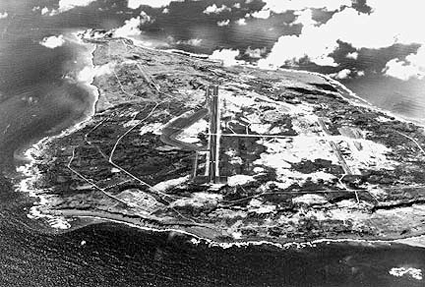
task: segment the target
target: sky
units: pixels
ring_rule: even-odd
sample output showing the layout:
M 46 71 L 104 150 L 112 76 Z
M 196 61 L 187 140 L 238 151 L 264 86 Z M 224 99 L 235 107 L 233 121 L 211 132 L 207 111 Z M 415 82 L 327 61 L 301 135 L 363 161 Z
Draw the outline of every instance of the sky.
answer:
M 268 19 L 282 13 L 293 12 L 296 17 L 291 25 L 302 25 L 300 34 L 280 36 L 267 55 L 262 56 L 261 51 L 255 51 L 262 57 L 257 64 L 263 68 L 273 68 L 287 64 L 296 65 L 301 62 L 307 61 L 316 65 L 336 68 L 340 65 L 333 56 L 341 47 L 340 42 L 348 45 L 353 50 L 345 55 L 346 59 L 357 60 L 362 50 L 378 50 L 390 47 L 396 44 L 405 45 L 417 44 L 419 48 L 415 51 L 403 57 L 395 57 L 388 60 L 379 72 L 387 76 L 405 81 L 414 78 L 422 80 L 425 76 L 425 33 L 418 33 L 418 27 L 425 27 L 425 19 L 422 15 L 425 7 L 425 2 L 420 0 L 391 1 L 377 0 L 262 0 L 264 5 L 260 10 L 247 14 L 235 21 L 225 17 L 217 22 L 217 26 L 222 27 L 233 25 L 243 26 L 254 19 Z M 212 17 L 234 13 L 253 0 L 240 1 L 218 1 L 206 7 L 202 12 L 206 15 Z M 122 36 L 140 34 L 145 23 L 155 20 L 142 11 L 140 16 L 127 20 L 124 26 L 117 30 L 117 34 Z M 184 2 L 168 0 L 128 0 L 128 9 L 141 9 L 146 6 L 162 10 L 165 14 L 170 12 L 171 2 Z M 60 0 L 58 11 L 66 11 L 74 7 L 87 5 L 96 0 Z M 365 72 L 361 70 L 344 68 L 333 74 L 338 79 L 356 76 L 363 76 Z M 226 62 L 230 62 L 242 52 L 237 53 L 230 49 L 221 53 Z M 329 19 L 314 19 L 319 12 L 331 14 Z M 196 45 L 201 43 L 203 39 L 199 38 L 193 38 L 186 43 Z M 220 55 L 215 51 L 214 57 Z
M 339 49 L 339 41 L 346 43 L 356 49 L 346 56 L 355 59 L 360 49 L 372 49 L 377 50 L 399 44 L 407 45 L 414 44 L 420 44 L 420 48 L 415 52 L 402 59 L 398 58 L 390 59 L 386 64 L 382 71 L 386 75 L 404 80 L 415 78 L 422 79 L 425 75 L 425 34 L 418 32 L 418 28 L 424 26 L 425 22 L 422 12 L 425 7 L 425 2 L 418 0 L 407 0 L 402 3 L 396 1 L 366 0 L 363 7 L 369 6 L 363 13 L 352 7 L 355 1 L 339 0 L 297 0 L 291 1 L 263 0 L 268 4 L 262 9 L 277 12 L 281 12 L 287 9 L 296 9 L 299 16 L 296 21 L 300 22 L 303 26 L 301 34 L 296 36 L 282 36 L 274 46 L 267 58 L 261 61 L 260 66 L 278 65 L 287 61 L 297 61 L 306 56 L 314 63 L 321 66 L 338 66 L 331 54 Z M 318 23 L 312 19 L 312 9 L 320 9 L 334 12 L 333 16 L 325 23 Z
M 349 78 L 362 77 L 370 72 L 376 73 L 403 81 L 425 78 L 425 33 L 420 33 L 419 28 L 425 26 L 425 19 L 422 15 L 425 7 L 425 1 L 421 0 L 387 1 L 379 0 L 215 0 L 123 0 L 133 13 L 115 32 L 116 36 L 132 37 L 144 34 L 147 26 L 154 24 L 160 14 L 164 17 L 172 14 L 175 7 L 192 2 L 203 8 L 198 12 L 212 21 L 226 34 L 226 29 L 240 30 L 242 34 L 252 27 L 252 22 L 264 21 L 263 31 L 258 31 L 275 40 L 272 46 L 236 48 L 232 47 L 223 47 L 211 53 L 216 58 L 222 57 L 226 63 L 238 63 L 244 56 L 256 60 L 259 68 L 274 69 L 280 66 L 301 66 L 306 63 L 319 67 L 328 68 L 330 75 L 341 80 Z M 56 16 L 74 9 L 85 7 L 104 0 L 58 0 L 54 5 L 34 6 L 33 11 L 47 17 Z M 365 57 L 380 53 L 386 49 L 390 49 L 396 46 L 401 49 L 399 54 L 395 53 L 392 58 L 386 58 L 385 63 L 365 68 L 355 64 Z M 199 32 L 191 38 L 183 40 L 169 36 L 168 41 L 173 43 L 196 47 L 204 44 L 209 40 Z M 62 40 L 60 35 L 55 35 L 56 38 L 47 39 L 39 43 L 47 47 L 53 47 L 60 44 Z M 0 21 L 11 14 L 0 6 Z M 267 25 L 270 21 L 275 21 L 272 28 Z M 285 15 L 285 21 L 280 20 Z

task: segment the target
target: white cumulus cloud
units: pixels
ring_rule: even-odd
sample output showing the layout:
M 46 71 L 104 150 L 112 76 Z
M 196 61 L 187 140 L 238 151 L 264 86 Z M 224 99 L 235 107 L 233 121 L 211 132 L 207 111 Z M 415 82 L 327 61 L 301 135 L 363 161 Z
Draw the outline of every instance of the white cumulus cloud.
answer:
M 246 21 L 246 19 L 245 18 L 241 18 L 235 21 L 237 25 L 241 25 L 242 26 L 247 24 Z
M 236 59 L 237 55 L 238 57 L 240 53 L 238 50 L 225 49 L 221 49 L 223 50 L 215 50 L 213 53 L 209 58 L 214 60 L 218 60 L 222 61 L 224 66 L 230 66 L 238 64 L 238 62 Z
M 357 60 L 358 56 L 359 56 L 358 52 L 353 52 L 348 54 L 347 54 L 346 58 L 347 56 L 347 58 Z
M 110 74 L 113 72 L 114 66 L 111 64 L 106 64 L 102 66 L 88 67 L 88 66 L 83 68 L 77 75 L 77 80 L 80 82 L 85 82 L 89 84 L 93 82 L 94 77 L 101 76 L 101 75 Z
M 50 9 L 47 7 L 46 7 L 39 9 L 41 14 L 41 15 L 46 16 L 53 16 L 57 15 L 61 12 L 62 12 L 64 11 L 60 11 L 55 9 Z M 32 10 L 35 11 L 37 10 Z
M 425 76 L 425 48 L 423 45 L 416 53 L 408 55 L 405 60 L 395 59 L 390 60 L 386 65 L 383 71 L 385 75 L 397 78 L 406 81 L 413 78 L 423 79 Z
M 60 36 L 52 36 L 43 38 L 43 40 L 39 42 L 39 44 L 48 48 L 53 49 L 62 46 L 65 42 L 63 35 L 58 35 Z
M 176 44 L 180 44 L 194 46 L 196 47 L 200 46 L 203 40 L 198 38 L 191 38 L 193 39 L 185 40 L 180 40 L 175 42 Z M 171 40 L 173 41 L 172 37 Z
M 304 9 L 306 10 L 296 11 L 294 13 L 297 17 L 293 24 L 301 24 L 304 26 L 311 26 L 318 25 L 318 21 L 317 23 L 314 19 L 313 21 L 313 13 L 311 9 Z
M 347 1 L 315 0 L 295 0 L 291 1 L 265 0 L 267 8 L 276 12 L 282 12 L 288 9 L 295 9 L 298 15 L 297 22 L 303 25 L 300 36 L 281 36 L 266 59 L 261 60 L 259 64 L 263 67 L 275 67 L 288 62 L 296 62 L 303 58 L 308 57 L 310 61 L 319 65 L 336 65 L 329 55 L 339 47 L 338 40 L 348 43 L 358 50 L 362 48 L 375 49 L 385 48 L 397 43 L 402 44 L 410 44 L 414 43 L 425 45 L 425 33 L 418 32 L 418 27 L 425 27 L 425 19 L 422 15 L 425 7 L 425 2 L 418 0 L 406 0 L 402 3 L 395 1 L 368 0 L 367 4 L 373 9 L 370 14 L 359 13 L 354 8 L 350 8 Z M 388 64 L 385 72 L 389 75 L 402 75 L 404 79 L 409 75 L 416 77 L 422 73 L 421 69 L 425 66 L 420 55 L 416 56 L 412 55 L 406 62 L 394 60 Z M 318 27 L 305 12 L 307 8 L 323 8 L 329 11 L 336 11 L 330 20 Z M 352 53 L 349 57 L 355 58 L 358 54 Z M 342 6 L 348 6 L 344 9 L 338 9 Z
M 270 10 L 276 13 L 281 13 L 285 12 L 289 10 L 297 11 L 306 9 L 310 8 L 319 9 L 324 9 L 328 11 L 333 11 L 338 10 L 342 7 L 347 6 L 351 6 L 352 2 L 351 0 L 263 0 L 264 3 L 266 3 L 262 10 Z
M 45 15 L 49 13 L 49 9 L 46 7 L 45 7 L 41 9 L 41 15 Z
M 347 69 L 344 69 L 340 71 L 337 73 L 328 75 L 331 76 L 333 78 L 338 80 L 347 79 L 351 74 L 352 73 L 351 70 Z
M 223 6 L 219 7 L 215 4 L 212 5 L 207 7 L 203 12 L 205 14 L 219 14 L 223 12 L 230 12 L 231 10 L 232 9 L 228 7 L 225 5 L 221 5 Z
M 261 48 L 253 49 L 250 47 L 248 47 L 245 52 L 245 55 L 249 56 L 249 57 L 258 59 L 262 58 L 263 55 L 267 52 L 267 48 Z
M 151 16 L 147 15 L 143 10 L 138 17 L 130 19 L 125 21 L 125 24 L 121 27 L 117 28 L 114 32 L 114 36 L 117 37 L 121 37 L 136 36 L 141 34 L 140 25 L 142 25 L 148 23 L 152 21 Z
M 58 6 L 59 4 L 59 8 L 58 11 L 61 12 L 65 12 L 72 9 L 76 7 L 82 7 L 87 6 L 93 2 L 97 1 L 95 0 L 60 0 Z
M 295 63 L 301 59 L 307 57 L 315 64 L 325 66 L 336 66 L 336 64 L 332 58 L 328 56 L 331 53 L 338 47 L 338 36 L 323 28 L 324 25 L 316 26 L 316 22 L 311 19 L 311 10 L 306 10 L 305 12 L 299 13 L 296 23 L 303 21 L 303 27 L 300 36 L 290 35 L 280 37 L 278 41 L 272 49 L 268 57 L 259 61 L 259 66 L 263 68 L 279 66 L 288 63 L 292 64 Z M 310 19 L 306 16 L 310 14 Z
M 227 20 L 219 21 L 217 23 L 218 26 L 221 27 L 228 26 L 230 24 L 230 20 L 228 18 Z
M 261 10 L 256 12 L 255 12 L 251 14 L 252 17 L 262 19 L 268 19 L 271 15 L 271 11 L 269 10 Z
M 153 8 L 159 8 L 168 6 L 171 2 L 181 2 L 183 1 L 175 0 L 128 0 L 128 8 L 133 9 L 137 9 L 143 5 L 149 6 Z

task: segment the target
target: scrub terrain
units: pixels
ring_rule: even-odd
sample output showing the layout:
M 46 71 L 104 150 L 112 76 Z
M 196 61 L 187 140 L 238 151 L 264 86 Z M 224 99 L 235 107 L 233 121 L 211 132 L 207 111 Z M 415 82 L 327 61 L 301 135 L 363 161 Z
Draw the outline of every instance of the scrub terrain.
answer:
M 93 84 L 99 92 L 94 115 L 80 127 L 65 135 L 44 142 L 30 150 L 33 161 L 28 168 L 32 171 L 32 180 L 27 182 L 35 194 L 42 199 L 31 212 L 49 216 L 67 218 L 84 217 L 120 221 L 146 228 L 179 230 L 219 242 L 254 241 L 290 242 L 323 239 L 398 239 L 425 234 L 425 136 L 423 127 L 397 118 L 354 99 L 340 86 L 322 75 L 281 70 L 269 71 L 243 66 L 224 67 L 222 63 L 190 55 L 141 47 L 126 39 L 114 38 L 96 31 L 89 31 L 82 36 L 86 42 L 95 45 L 92 68 L 86 71 L 94 75 Z

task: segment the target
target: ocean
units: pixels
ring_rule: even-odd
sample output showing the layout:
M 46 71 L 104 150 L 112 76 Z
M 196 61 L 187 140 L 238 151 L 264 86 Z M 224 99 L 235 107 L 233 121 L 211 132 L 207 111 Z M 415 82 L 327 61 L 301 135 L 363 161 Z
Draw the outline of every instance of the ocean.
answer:
M 396 244 L 386 244 L 322 243 L 312 247 L 282 249 L 266 245 L 259 246 L 223 248 L 204 243 L 194 244 L 189 237 L 176 234 L 147 232 L 119 224 L 102 223 L 63 233 L 48 232 L 35 221 L 26 216 L 33 199 L 15 190 L 8 180 L 0 176 L 0 286 L 264 286 L 423 286 L 424 281 L 415 278 L 416 271 L 425 269 L 425 249 Z M 109 29 L 122 26 L 125 21 L 140 14 L 141 9 L 156 19 L 136 38 L 159 47 L 183 49 L 192 52 L 210 54 L 219 48 L 269 51 L 280 36 L 299 33 L 301 27 L 289 24 L 295 19 L 293 13 L 286 13 L 266 19 L 255 19 L 245 26 L 217 27 L 218 16 L 208 17 L 201 11 L 213 2 L 221 6 L 225 1 L 205 1 L 173 3 L 169 14 L 147 7 L 136 10 L 127 9 L 126 1 L 99 0 L 86 7 L 76 8 L 58 15 L 48 16 L 52 9 L 57 9 L 57 0 L 0 0 L 0 13 L 7 12 L 8 16 L 0 20 L 0 167 L 8 178 L 16 176 L 15 167 L 23 162 L 19 155 L 23 148 L 46 136 L 57 134 L 89 115 L 93 98 L 75 78 L 76 73 L 86 64 L 88 48 L 77 42 L 71 33 L 88 28 Z M 361 96 L 380 107 L 389 109 L 401 115 L 420 118 L 425 105 L 422 92 L 423 82 L 405 83 L 380 76 L 371 77 L 368 73 L 379 69 L 384 61 L 372 55 L 363 60 L 367 76 L 342 82 Z M 244 4 L 242 12 L 226 15 L 232 22 L 262 7 L 261 0 L 247 4 L 243 1 L 227 1 Z M 38 44 L 45 37 L 63 35 L 65 40 L 62 46 L 51 49 Z M 393 49 L 391 57 L 416 50 L 414 46 L 404 49 Z M 412 271 L 406 275 L 398 277 L 394 267 Z M 40 13 L 45 6 L 48 11 L 44 16 Z M 348 66 L 361 63 L 344 62 Z M 244 54 L 243 59 L 253 61 L 248 56 Z
M 46 234 L 29 228 L 27 220 L 14 217 L 11 211 L 7 215 L 2 211 L 0 246 L 0 286 L 168 286 L 355 286 L 423 286 L 423 282 L 410 276 L 398 277 L 391 275 L 390 271 L 399 268 L 425 269 L 425 249 L 393 244 L 372 245 L 366 246 L 345 243 L 319 244 L 311 247 L 280 249 L 273 246 L 264 245 L 260 246 L 223 248 L 211 246 L 206 243 L 193 244 L 190 237 L 175 234 L 147 232 L 117 224 L 107 223 L 92 225 L 74 231 L 56 235 Z

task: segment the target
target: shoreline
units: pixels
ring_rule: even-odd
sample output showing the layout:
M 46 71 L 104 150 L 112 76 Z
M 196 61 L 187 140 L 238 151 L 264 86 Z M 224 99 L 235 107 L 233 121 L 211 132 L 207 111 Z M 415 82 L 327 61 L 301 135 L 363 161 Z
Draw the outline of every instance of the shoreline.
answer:
M 334 79 L 328 75 L 316 72 L 312 72 L 307 70 L 294 70 L 283 68 L 278 68 L 277 70 L 293 73 L 298 73 L 311 75 L 323 78 L 328 81 L 331 85 L 335 85 L 339 89 L 340 89 L 346 93 L 351 97 L 355 99 L 355 100 L 346 97 L 340 92 L 341 96 L 351 104 L 354 105 L 369 108 L 375 110 L 392 117 L 399 121 L 404 122 L 412 123 L 420 126 L 425 127 L 425 118 L 421 120 L 404 116 L 399 114 L 396 114 L 388 110 L 383 109 L 373 104 L 367 100 L 359 96 L 339 81 Z M 259 67 L 253 66 L 248 66 L 255 69 Z
M 367 107 L 385 114 L 403 122 L 408 122 L 416 124 L 425 127 L 425 118 L 421 119 L 417 118 L 413 118 L 401 115 L 379 107 L 373 104 L 369 101 L 359 96 L 343 84 L 342 83 L 326 74 L 323 74 L 306 70 L 298 69 L 279 68 L 273 69 L 260 68 L 259 66 L 245 62 L 238 61 L 237 66 L 246 67 L 255 69 L 268 70 L 275 70 L 287 72 L 292 73 L 297 73 L 311 75 L 319 77 L 324 79 L 353 98 L 353 99 L 346 97 L 340 92 L 342 97 L 347 100 L 352 104 L 358 106 Z M 152 50 L 160 50 L 165 52 L 172 53 L 175 51 L 180 52 L 179 55 L 196 58 L 206 56 L 203 54 L 198 54 L 177 49 L 158 49 L 142 46 L 141 47 Z M 135 43 L 132 38 L 126 37 L 127 40 L 133 41 L 134 45 L 138 46 L 137 41 Z M 207 59 L 209 60 L 215 62 L 220 61 L 220 60 Z
M 236 66 L 246 67 L 255 69 L 266 70 L 277 70 L 292 73 L 297 73 L 311 75 L 324 79 L 330 83 L 343 91 L 353 98 L 353 99 L 346 97 L 341 92 L 341 96 L 352 104 L 358 106 L 370 108 L 392 117 L 402 122 L 406 122 L 413 123 L 422 127 L 425 127 L 425 118 L 419 119 L 404 116 L 400 114 L 396 114 L 388 110 L 378 107 L 367 100 L 361 97 L 337 80 L 328 75 L 301 69 L 294 70 L 286 68 L 275 68 L 277 69 L 269 68 L 261 68 L 257 65 L 251 64 L 244 61 L 237 61 Z M 159 51 L 165 52 L 171 54 L 178 54 L 178 55 L 190 58 L 200 59 L 205 56 L 209 56 L 205 60 L 223 64 L 223 60 L 210 59 L 209 55 L 184 51 L 179 49 L 163 49 L 144 46 L 142 41 L 141 41 L 128 36 L 122 38 L 131 41 L 133 45 L 141 47 L 148 50 Z M 84 43 L 84 39 L 90 40 L 90 38 L 85 38 L 85 35 L 93 29 L 88 29 L 79 31 L 74 35 Z
M 37 181 L 39 173 L 35 166 L 36 160 L 35 155 L 43 152 L 43 148 L 46 143 L 73 133 L 83 127 L 96 114 L 96 107 L 99 97 L 98 87 L 92 85 L 94 74 L 90 74 L 81 83 L 93 92 L 94 98 L 91 112 L 86 118 L 57 135 L 51 136 L 47 136 L 37 142 L 27 149 L 24 154 L 29 161 L 29 163 L 23 166 L 19 171 L 23 173 L 26 177 L 18 184 L 21 191 L 27 192 L 30 196 L 38 198 L 39 202 L 31 208 L 29 216 L 34 216 L 34 218 L 42 218 L 62 220 L 68 224 L 62 223 L 65 228 L 55 227 L 61 229 L 69 229 L 70 226 L 66 218 L 87 217 L 125 224 L 143 230 L 147 230 L 155 232 L 176 232 L 188 235 L 199 240 L 202 240 L 213 246 L 219 246 L 223 248 L 235 246 L 242 247 L 244 246 L 268 244 L 283 248 L 286 246 L 303 245 L 309 246 L 313 244 L 323 243 L 354 242 L 364 244 L 389 244 L 396 243 L 414 246 L 412 242 L 418 239 L 422 239 L 423 243 L 419 243 L 417 247 L 425 248 L 425 236 L 415 236 L 406 238 L 382 240 L 380 239 L 320 239 L 308 242 L 302 241 L 293 241 L 283 244 L 265 240 L 251 241 L 237 241 L 228 243 L 215 241 L 214 239 L 210 239 L 188 232 L 183 229 L 161 229 L 141 226 L 127 221 L 104 217 L 73 215 L 71 214 L 63 216 L 54 215 L 41 211 L 40 208 L 48 202 L 48 197 L 42 194 L 38 194 L 33 190 L 31 190 L 31 184 Z M 351 91 L 342 84 L 335 80 L 323 74 L 306 71 L 284 69 L 280 69 L 292 73 L 305 73 L 326 79 L 331 85 L 336 85 L 355 98 L 359 98 Z M 90 50 L 91 58 L 91 63 L 87 66 L 89 70 L 93 71 L 96 67 L 93 62 L 93 53 L 96 48 L 95 44 L 85 42 L 79 38 L 82 44 L 93 46 Z M 365 105 L 369 108 L 373 108 L 392 116 L 389 111 L 382 111 L 369 103 L 371 105 Z M 360 104 L 341 95 L 343 98 L 348 100 L 354 104 Z M 246 66 L 252 68 L 259 69 L 259 67 L 253 66 Z M 73 33 L 77 38 L 80 32 Z M 366 103 L 368 103 L 365 99 L 360 99 Z M 412 121 L 404 119 L 403 121 L 413 122 Z M 393 116 L 400 120 L 399 116 Z
M 96 107 L 99 97 L 98 88 L 92 84 L 94 80 L 94 75 L 92 74 L 85 78 L 79 78 L 79 74 L 88 67 L 92 72 L 95 67 L 93 60 L 96 45 L 84 42 L 79 36 L 80 31 L 72 32 L 71 36 L 75 38 L 74 41 L 79 44 L 88 48 L 87 55 L 82 55 L 84 58 L 84 67 L 76 73 L 76 79 L 71 80 L 82 85 L 89 93 L 93 98 L 91 106 L 87 108 L 87 116 L 64 130 L 58 134 L 46 136 L 27 145 L 21 148 L 19 152 L 20 161 L 27 163 L 17 166 L 16 171 L 23 176 L 14 187 L 20 191 L 26 193 L 37 200 L 27 213 L 27 218 L 34 219 L 44 218 L 50 221 L 55 221 L 54 224 L 49 224 L 54 228 L 65 230 L 71 227 L 67 219 L 63 217 L 56 217 L 45 213 L 39 210 L 48 202 L 48 196 L 36 192 L 33 187 L 39 177 L 40 173 L 35 165 L 36 161 L 36 156 L 42 153 L 46 144 L 56 139 L 69 135 L 82 128 L 92 119 L 96 112 Z
M 175 228 L 162 228 L 139 225 L 133 221 L 122 218 L 120 220 L 120 215 L 112 216 L 98 212 L 98 214 L 94 212 L 76 211 L 81 214 L 74 214 L 70 211 L 58 212 L 61 216 L 68 216 L 80 218 L 87 218 L 99 220 L 105 222 L 111 222 L 121 224 L 144 231 L 163 233 L 171 233 L 173 232 L 193 238 L 190 241 L 195 245 L 202 243 L 204 243 L 211 247 L 219 247 L 225 249 L 235 247 L 240 248 L 244 247 L 268 245 L 283 249 L 295 248 L 300 249 L 310 247 L 316 247 L 317 244 L 333 244 L 342 243 L 364 245 L 375 245 L 379 246 L 397 244 L 420 248 L 425 248 L 425 235 L 419 235 L 408 237 L 382 239 L 376 238 L 365 239 L 343 238 L 332 239 L 330 238 L 323 238 L 311 240 L 289 240 L 286 242 L 281 242 L 263 239 L 255 240 L 241 240 L 233 239 L 233 242 L 229 242 L 219 241 L 212 238 L 208 238 L 191 231 Z M 99 222 L 92 224 L 100 224 Z
M 84 60 L 87 60 L 87 63 L 84 63 L 84 68 L 76 73 L 76 79 L 70 79 L 77 83 L 82 85 L 89 93 L 93 97 L 92 106 L 87 108 L 87 115 L 79 121 L 72 125 L 67 128 L 61 132 L 55 135 L 50 135 L 43 137 L 39 140 L 35 140 L 20 149 L 18 153 L 22 158 L 18 159 L 24 161 L 26 160 L 30 162 L 34 160 L 30 153 L 33 151 L 38 152 L 42 149 L 41 147 L 45 144 L 55 139 L 63 137 L 68 135 L 84 127 L 85 124 L 95 115 L 96 111 L 96 105 L 99 99 L 99 95 L 98 88 L 92 84 L 94 80 L 94 75 L 90 75 L 91 77 L 87 78 L 87 77 L 82 80 L 77 75 L 83 71 L 83 69 L 87 67 L 93 71 L 95 67 L 93 60 L 93 54 L 96 48 L 96 45 L 89 43 L 84 42 L 78 35 L 85 30 L 80 30 L 75 32 L 71 32 L 70 35 L 74 37 L 73 41 L 78 44 L 82 46 L 91 47 L 88 52 Z

